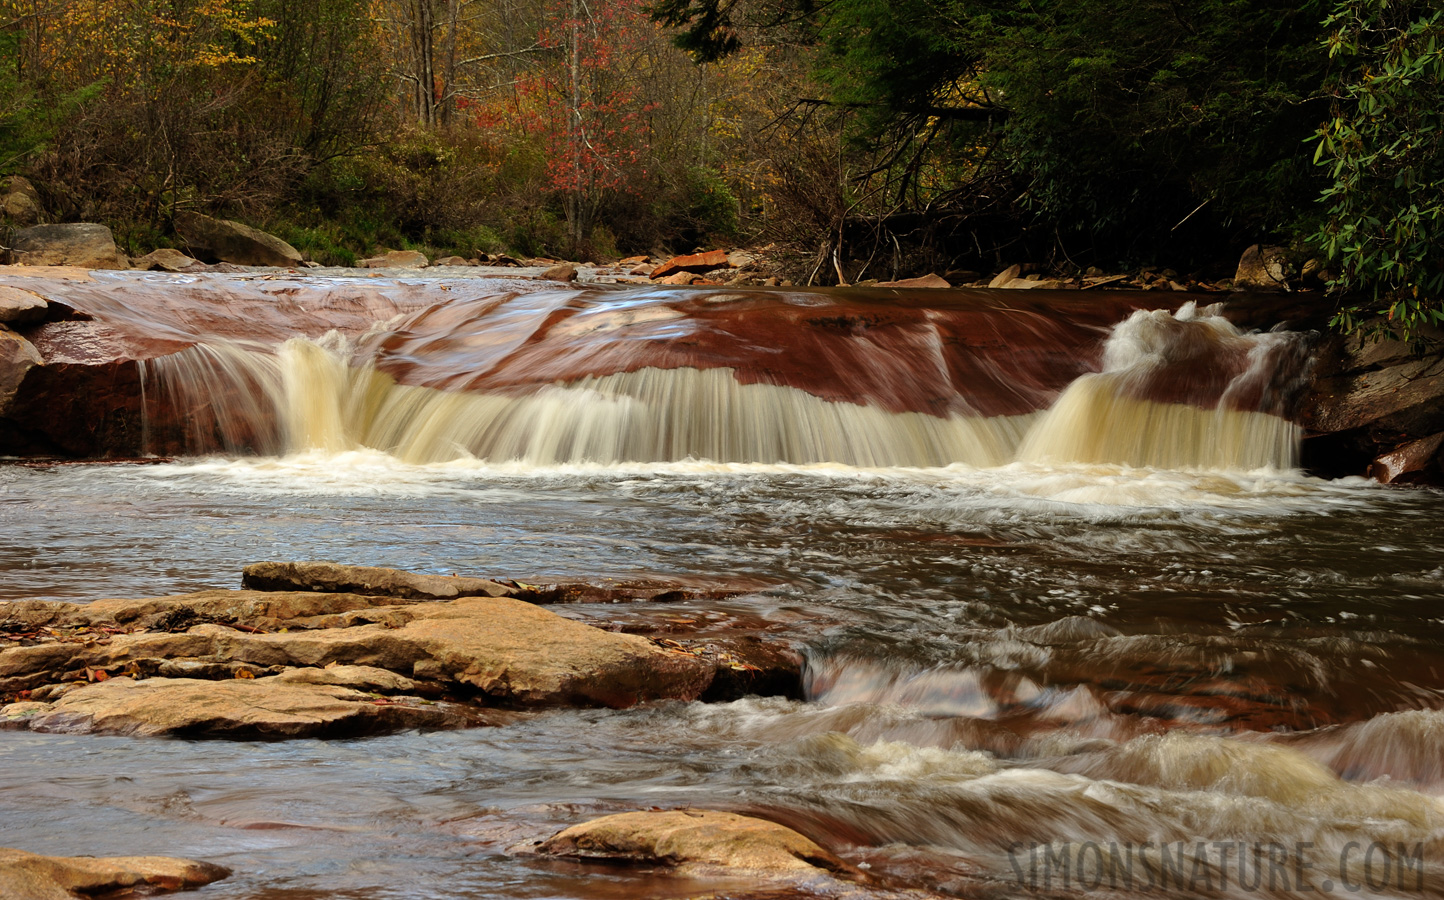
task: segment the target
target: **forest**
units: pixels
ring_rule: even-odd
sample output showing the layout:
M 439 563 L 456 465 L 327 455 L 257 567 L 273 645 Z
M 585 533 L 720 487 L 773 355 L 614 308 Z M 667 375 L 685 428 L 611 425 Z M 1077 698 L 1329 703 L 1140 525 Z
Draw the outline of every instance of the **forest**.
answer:
M 272 231 L 318 262 L 344 265 L 384 248 L 583 259 L 717 246 L 766 245 L 802 279 L 827 284 L 961 268 L 987 272 L 1021 261 L 1058 272 L 1152 266 L 1229 273 L 1246 245 L 1275 244 L 1317 269 L 1341 298 L 1336 323 L 1351 328 L 1378 311 L 1408 336 L 1444 318 L 1444 10 L 1428 0 L 1035 0 L 386 0 L 2 0 L 0 17 L 0 175 L 28 178 L 53 221 L 103 221 L 132 254 L 169 245 L 178 211 L 226 215 Z

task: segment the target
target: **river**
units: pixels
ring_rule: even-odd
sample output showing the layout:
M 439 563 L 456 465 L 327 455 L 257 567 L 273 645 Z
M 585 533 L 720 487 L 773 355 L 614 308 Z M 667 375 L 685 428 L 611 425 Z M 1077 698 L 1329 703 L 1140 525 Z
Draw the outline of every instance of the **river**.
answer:
M 1029 844 L 1178 842 L 1307 843 L 1308 887 L 1344 890 L 1337 868 L 1348 844 L 1406 846 L 1384 894 L 1440 893 L 1444 624 L 1444 495 L 1270 470 L 1239 472 L 1026 465 L 900 469 L 691 463 L 539 467 L 462 462 L 418 467 L 365 451 L 270 458 L 207 458 L 155 465 L 8 466 L 0 470 L 0 598 L 146 596 L 237 585 L 241 565 L 261 559 L 337 559 L 418 570 L 524 576 L 741 576 L 771 587 L 705 609 L 678 603 L 636 611 L 558 608 L 583 617 L 733 618 L 800 641 L 809 649 L 809 697 L 524 715 L 507 727 L 334 742 L 165 741 L 7 733 L 0 737 L 0 815 L 6 844 L 48 854 L 169 854 L 220 861 L 238 874 L 200 892 L 212 898 L 636 897 L 634 876 L 507 855 L 507 848 L 602 811 L 691 805 L 767 813 L 904 882 L 963 896 L 1014 891 Z M 646 896 L 685 896 L 730 885 L 651 879 Z M 1418 845 L 1424 866 L 1403 868 Z
M 553 607 L 588 623 L 761 633 L 805 650 L 805 698 L 517 713 L 503 726 L 343 741 L 191 741 L 0 732 L 0 844 L 46 854 L 171 855 L 218 861 L 236 874 L 198 892 L 211 900 L 687 897 L 747 890 L 746 880 L 692 880 L 535 859 L 517 851 L 563 827 L 612 811 L 693 806 L 756 813 L 792 826 L 892 883 L 955 896 L 1444 896 L 1444 491 L 1314 479 L 1296 469 L 1300 431 L 1286 416 L 1305 367 L 1304 343 L 1286 334 L 1247 334 L 1189 302 L 1176 311 L 1146 294 L 1026 301 L 1004 292 L 907 295 L 691 291 L 497 293 L 487 285 L 119 276 L 62 286 L 78 317 L 42 326 L 34 340 L 51 362 L 138 358 L 146 440 L 196 441 L 191 454 L 134 464 L 14 461 L 0 466 L 0 597 L 81 601 L 239 587 L 241 567 L 262 560 L 313 560 L 531 580 L 617 578 L 722 580 L 746 589 L 728 600 Z

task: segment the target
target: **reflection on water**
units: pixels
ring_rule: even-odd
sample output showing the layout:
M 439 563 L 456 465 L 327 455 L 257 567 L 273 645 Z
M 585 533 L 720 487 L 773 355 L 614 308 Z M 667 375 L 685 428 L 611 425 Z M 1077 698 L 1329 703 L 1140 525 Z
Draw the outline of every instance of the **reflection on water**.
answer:
M 1297 894 L 1321 886 L 1350 842 L 1422 848 L 1423 880 L 1379 892 L 1407 896 L 1444 894 L 1444 616 L 1444 495 L 1386 490 L 1360 482 L 1317 482 L 1287 472 L 1197 472 L 1014 464 L 1000 468 L 882 469 L 682 463 L 609 467 L 407 466 L 375 453 L 136 466 L 0 467 L 0 600 L 32 596 L 79 600 L 238 586 L 241 565 L 261 559 L 308 559 L 509 576 L 747 575 L 778 587 L 727 602 L 729 614 L 753 616 L 808 647 L 810 701 L 761 700 L 544 714 L 504 728 L 350 741 L 256 744 L 0 734 L 0 843 L 42 853 L 165 853 L 212 859 L 238 871 L 202 896 L 267 899 L 690 896 L 737 888 L 724 882 L 676 882 L 506 856 L 505 849 L 605 811 L 690 805 L 765 812 L 900 880 L 953 894 L 1016 893 L 1014 845 L 1169 842 L 1305 843 L 1309 878 L 1274 890 L 1219 887 L 1217 858 L 1210 895 Z M 607 610 L 570 611 L 594 621 Z

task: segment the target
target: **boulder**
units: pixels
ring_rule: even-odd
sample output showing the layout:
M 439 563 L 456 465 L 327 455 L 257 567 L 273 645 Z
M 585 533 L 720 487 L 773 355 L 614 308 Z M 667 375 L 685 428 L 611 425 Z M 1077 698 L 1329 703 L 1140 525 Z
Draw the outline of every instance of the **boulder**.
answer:
M 1009 267 L 994 277 L 990 282 L 988 287 L 994 289 L 1005 287 L 1011 282 L 1020 278 L 1021 274 L 1021 265 L 1014 265 Z
M 48 301 L 38 295 L 22 289 L 8 286 L 0 286 L 0 325 L 13 327 L 38 322 L 45 318 L 50 308 Z
M 181 211 L 175 215 L 175 229 L 195 258 L 207 262 L 221 262 L 247 266 L 296 267 L 303 265 L 302 255 L 293 247 L 281 239 L 239 222 L 214 218 L 190 211 Z
M 435 261 L 432 265 L 438 267 L 473 267 L 478 265 L 477 261 L 468 259 L 458 256 L 448 256 Z
M 111 230 L 105 225 L 86 223 L 32 226 L 18 231 L 12 240 L 11 261 L 14 265 L 33 266 L 71 266 L 89 269 L 127 269 L 128 265 L 115 244 Z
M 1370 476 L 1383 483 L 1418 483 L 1438 484 L 1444 481 L 1444 454 L 1439 453 L 1444 446 L 1444 431 L 1422 439 L 1410 442 L 1389 453 L 1377 457 L 1369 471 Z
M 930 274 L 924 276 L 888 282 L 879 282 L 875 286 L 886 288 L 948 288 L 952 286 L 947 280 L 935 274 Z
M 0 214 L 16 226 L 24 228 L 39 224 L 44 216 L 43 205 L 39 193 L 28 179 L 20 176 L 13 176 L 0 183 Z
M 1286 279 L 1288 271 L 1287 253 L 1283 248 L 1254 245 L 1246 249 L 1242 255 L 1233 281 L 1235 290 L 1288 290 L 1289 286 Z
M 535 852 L 548 856 L 648 866 L 664 866 L 702 872 L 718 869 L 789 876 L 856 875 L 855 869 L 798 832 L 766 820 L 718 811 L 688 809 L 684 810 L 635 812 L 611 815 L 566 829 L 538 845 Z
M 132 268 L 148 271 L 158 271 L 179 272 L 184 271 L 194 266 L 200 266 L 199 261 L 177 250 L 169 248 L 160 248 L 145 256 L 132 260 Z
M 4 900 L 67 900 L 100 896 L 182 890 L 199 887 L 229 877 L 230 870 L 210 863 L 166 857 L 51 857 L 0 847 L 0 897 Z
M 657 283 L 671 285 L 691 285 L 702 280 L 702 276 L 689 272 L 676 272 L 665 277 L 657 279 Z
M 299 683 L 274 677 L 219 681 L 178 678 L 135 679 L 120 676 L 68 692 L 45 711 L 32 714 L 25 720 L 32 731 L 47 733 L 84 733 L 150 736 L 168 735 L 243 738 L 289 738 L 358 736 L 422 728 L 462 727 L 469 721 L 458 706 L 403 699 L 381 700 L 368 693 L 343 686 Z
M 11 404 L 27 374 L 32 369 L 43 364 L 43 359 L 39 352 L 27 339 L 7 329 L 0 328 L 0 419 L 6 418 Z
M 511 596 L 516 588 L 486 579 L 457 576 L 426 575 L 379 567 L 349 566 L 326 562 L 262 562 L 247 566 L 243 571 L 242 584 L 245 589 L 259 591 L 309 591 L 354 594 L 424 600 L 448 600 L 463 597 L 494 597 Z
M 657 267 L 652 264 L 644 262 L 633 265 L 627 270 L 627 274 L 637 276 L 645 276 L 650 277 Z
M 542 273 L 540 277 L 545 280 L 549 280 L 561 282 L 572 282 L 576 280 L 578 272 L 576 265 L 568 263 L 563 263 L 549 267 Z
M 757 265 L 758 261 L 756 256 L 746 251 L 740 250 L 726 254 L 727 265 L 732 268 L 739 269 L 748 269 Z
M 429 267 L 429 262 L 425 254 L 418 251 L 406 250 L 400 251 L 389 251 L 379 256 L 362 260 L 357 263 L 358 267 L 369 268 L 384 268 L 417 269 Z
M 655 280 L 662 279 L 680 272 L 690 272 L 699 274 L 728 266 L 727 254 L 721 250 L 688 255 L 673 257 L 655 268 L 649 275 Z

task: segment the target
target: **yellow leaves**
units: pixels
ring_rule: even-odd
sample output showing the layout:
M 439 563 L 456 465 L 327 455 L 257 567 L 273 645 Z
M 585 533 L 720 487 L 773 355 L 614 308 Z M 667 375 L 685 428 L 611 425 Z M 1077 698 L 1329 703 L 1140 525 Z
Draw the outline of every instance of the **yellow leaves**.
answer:
M 254 12 L 252 0 L 205 0 L 179 12 L 174 4 L 153 0 L 76 0 L 63 6 L 43 45 L 46 71 L 79 87 L 106 78 L 118 89 L 132 88 L 174 70 L 224 68 L 255 65 L 258 59 L 248 51 L 264 40 L 277 23 Z

